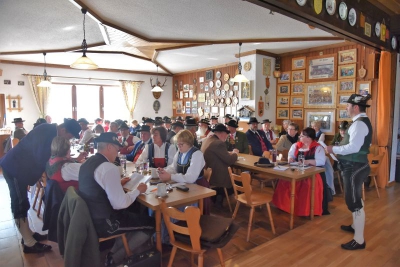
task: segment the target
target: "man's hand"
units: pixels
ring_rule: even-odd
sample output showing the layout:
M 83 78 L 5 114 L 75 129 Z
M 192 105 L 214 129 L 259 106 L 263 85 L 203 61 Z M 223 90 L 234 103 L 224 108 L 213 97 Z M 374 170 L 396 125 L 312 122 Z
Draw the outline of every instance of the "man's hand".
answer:
M 76 162 L 82 163 L 83 160 L 84 162 L 85 156 L 86 158 L 88 154 L 86 153 L 88 152 L 81 152 L 77 158 L 76 157 Z
M 164 182 L 167 182 L 171 180 L 171 174 L 165 171 L 164 169 L 160 168 L 158 170 L 159 174 L 158 172 L 160 180 Z
M 147 185 L 143 183 L 140 183 L 137 188 L 141 194 L 146 192 L 147 188 Z
M 121 185 L 123 186 L 132 179 L 128 178 L 130 177 L 125 177 L 121 179 Z
M 239 152 L 239 150 L 235 148 L 236 149 L 233 149 L 232 153 L 238 154 Z
M 329 146 L 327 146 L 325 150 L 326 150 L 326 152 L 330 154 L 330 153 L 334 153 L 333 150 L 333 146 L 331 145 Z

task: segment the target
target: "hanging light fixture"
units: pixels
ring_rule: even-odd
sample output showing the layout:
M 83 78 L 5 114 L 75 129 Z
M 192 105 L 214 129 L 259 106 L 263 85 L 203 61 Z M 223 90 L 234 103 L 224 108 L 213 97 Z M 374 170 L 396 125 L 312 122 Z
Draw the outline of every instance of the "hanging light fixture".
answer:
M 97 69 L 98 67 L 93 61 L 86 56 L 87 48 L 88 48 L 85 37 L 85 19 L 87 11 L 87 10 L 82 8 L 81 10 L 84 16 L 83 25 L 83 29 L 84 37 L 81 47 L 82 45 L 82 49 L 83 53 L 82 57 L 78 58 L 74 63 L 70 65 L 71 68 L 78 69 Z
M 249 82 L 249 81 L 245 76 L 241 74 L 242 67 L 240 59 L 240 54 L 242 43 L 239 43 L 239 57 L 238 70 L 238 74 L 232 79 L 234 83 L 235 82 Z
M 46 54 L 45 52 L 43 53 L 44 57 L 44 65 L 45 63 L 44 68 L 43 79 L 41 81 L 37 86 L 40 87 L 48 87 L 52 86 L 52 83 L 51 82 L 47 80 L 46 64 L 46 60 L 45 58 Z
M 153 92 L 163 92 L 164 90 L 159 86 L 158 75 L 158 64 L 157 67 L 157 74 L 156 83 L 153 87 L 152 82 L 152 78 L 150 78 L 150 80 L 151 86 L 154 88 L 150 91 Z M 165 85 L 165 82 L 164 83 Z

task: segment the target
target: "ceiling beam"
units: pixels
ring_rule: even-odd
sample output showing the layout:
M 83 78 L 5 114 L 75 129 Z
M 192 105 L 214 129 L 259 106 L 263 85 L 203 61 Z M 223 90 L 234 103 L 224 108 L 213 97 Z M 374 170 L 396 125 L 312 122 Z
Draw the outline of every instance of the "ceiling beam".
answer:
M 276 58 L 280 56 L 281 55 L 279 55 L 262 50 L 256 50 L 258 49 L 254 50 L 253 50 L 241 53 L 240 55 L 241 57 L 246 56 L 257 54 L 271 57 Z M 239 56 L 239 54 L 235 54 L 235 57 L 238 58 Z
M 236 66 L 239 64 L 236 62 L 232 63 L 229 63 L 221 65 L 215 66 L 199 69 L 197 69 L 185 72 L 177 73 L 172 76 L 176 76 L 188 74 L 198 72 L 206 71 L 211 69 L 215 69 L 227 67 L 232 66 Z

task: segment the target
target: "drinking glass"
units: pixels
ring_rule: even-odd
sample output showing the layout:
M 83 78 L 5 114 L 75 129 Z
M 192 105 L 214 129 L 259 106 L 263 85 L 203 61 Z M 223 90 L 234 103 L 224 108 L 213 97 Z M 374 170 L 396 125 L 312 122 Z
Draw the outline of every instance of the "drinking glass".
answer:
M 126 155 L 120 155 L 120 165 L 122 166 L 123 170 L 123 174 L 125 177 L 126 173 Z
M 302 154 L 298 155 L 298 158 L 299 170 L 303 171 L 305 170 L 304 168 L 304 164 L 305 156 Z

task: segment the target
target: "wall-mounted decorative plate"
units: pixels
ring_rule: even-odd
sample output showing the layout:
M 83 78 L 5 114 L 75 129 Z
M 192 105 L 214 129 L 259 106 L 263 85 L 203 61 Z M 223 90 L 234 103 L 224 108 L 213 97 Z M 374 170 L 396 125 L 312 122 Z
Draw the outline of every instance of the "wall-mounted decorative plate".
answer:
M 391 46 L 393 50 L 397 50 L 398 48 L 398 41 L 396 36 L 392 36 L 391 41 Z
M 376 22 L 375 27 L 375 33 L 377 37 L 380 37 L 381 33 L 381 24 L 380 22 Z
M 225 103 L 228 105 L 232 104 L 231 103 L 231 97 L 230 99 L 229 97 L 225 99 Z
M 249 61 L 245 63 L 244 66 L 244 70 L 246 71 L 250 71 L 251 69 L 251 61 L 250 63 Z
M 326 0 L 326 10 L 329 15 L 334 15 L 336 11 L 336 0 Z
M 216 78 L 219 79 L 221 78 L 222 73 L 219 71 L 217 71 L 216 74 Z
M 209 88 L 213 88 L 214 84 L 214 82 L 213 81 L 209 81 Z
M 233 97 L 232 100 L 233 100 L 233 104 L 236 105 L 237 105 L 239 101 L 238 102 L 238 97 Z
M 202 82 L 200 85 L 200 89 L 203 90 L 204 88 L 204 84 Z
M 220 89 L 216 89 L 215 91 L 215 95 L 218 97 L 219 97 L 221 93 Z
M 306 4 L 307 0 L 296 0 L 296 1 L 299 6 L 304 6 Z
M 215 104 L 217 104 L 217 106 L 220 102 L 220 99 L 218 98 L 216 99 L 215 100 Z
M 226 91 L 225 90 L 221 90 L 221 97 L 225 97 L 226 95 Z
M 161 106 L 159 101 L 157 100 L 156 99 L 153 103 L 153 108 L 156 114 L 157 114 L 160 108 L 160 106 Z
M 224 98 L 221 98 L 220 101 L 220 103 L 224 103 Z
M 348 16 L 348 20 L 350 25 L 353 26 L 355 25 L 357 20 L 357 16 L 356 12 L 354 8 L 351 8 L 349 11 Z
M 339 5 L 339 10 L 338 8 L 339 15 L 342 20 L 346 20 L 347 19 L 348 9 L 348 8 L 345 2 L 341 2 Z
M 193 79 L 193 84 L 196 84 L 197 82 L 196 78 Z
M 213 106 L 215 105 L 215 100 L 213 99 L 210 100 L 210 105 Z
M 229 90 L 230 87 L 229 84 L 224 84 L 224 90 L 227 90 L 225 91 Z
M 232 86 L 233 86 L 235 82 L 234 82 L 232 78 L 229 80 L 229 85 Z
M 224 81 L 228 81 L 230 77 L 228 73 L 224 74 Z
M 194 100 L 198 99 L 197 98 L 197 95 L 195 93 L 192 98 Z
M 222 84 L 221 80 L 216 80 L 216 84 L 215 82 L 216 88 L 220 88 Z
M 229 97 L 233 97 L 234 93 L 231 89 L 229 92 L 228 90 L 228 95 Z

